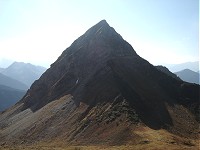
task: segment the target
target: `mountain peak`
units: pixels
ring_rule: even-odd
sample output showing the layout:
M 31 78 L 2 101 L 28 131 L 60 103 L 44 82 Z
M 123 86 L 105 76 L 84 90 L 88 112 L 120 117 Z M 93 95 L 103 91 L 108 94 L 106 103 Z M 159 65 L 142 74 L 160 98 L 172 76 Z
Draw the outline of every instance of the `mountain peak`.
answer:
M 77 50 L 80 51 L 84 49 L 84 53 L 88 53 L 88 54 L 95 51 L 96 53 L 95 58 L 97 55 L 104 56 L 101 54 L 106 53 L 108 54 L 106 55 L 115 56 L 122 56 L 133 55 L 137 55 L 132 46 L 122 38 L 122 36 L 116 32 L 114 28 L 110 26 L 109 25 L 106 21 L 107 20 L 102 20 L 96 24 L 86 31 L 85 33 L 72 43 L 71 47 L 67 48 L 65 52 L 63 53 L 75 53 Z M 74 49 L 73 50 L 73 51 L 70 50 Z
M 101 35 L 101 36 L 103 35 L 107 35 L 112 33 L 112 35 L 115 34 L 120 35 L 118 34 L 117 34 L 115 30 L 111 27 L 109 25 L 106 21 L 107 20 L 102 20 L 96 24 L 86 31 L 86 36 L 95 37 Z
M 106 29 L 113 28 L 109 26 L 111 25 L 108 24 L 106 20 L 102 20 L 95 25 L 93 26 L 97 26 L 101 28 L 108 28 Z
M 0 146 L 8 142 L 16 144 L 21 143 L 34 144 L 40 141 L 46 141 L 53 142 L 59 140 L 67 144 L 107 144 L 112 145 L 116 143 L 117 145 L 129 143 L 135 141 L 141 145 L 141 141 L 147 139 L 143 132 L 150 133 L 145 129 L 151 128 L 151 132 L 155 130 L 162 129 L 171 133 L 166 136 L 174 134 L 179 140 L 178 135 L 193 138 L 198 137 L 198 123 L 195 119 L 195 116 L 198 120 L 199 96 L 199 86 L 185 83 L 181 80 L 176 80 L 157 69 L 147 61 L 137 55 L 132 46 L 121 37 L 113 28 L 109 26 L 104 19 L 91 28 L 84 34 L 74 41 L 72 45 L 66 49 L 54 64 L 37 80 L 32 85 L 24 97 L 13 107 L 0 115 Z M 160 132 L 156 132 L 156 135 L 162 136 Z M 156 139 L 148 140 L 152 142 Z
M 101 24 L 108 25 L 109 27 L 109 25 L 105 19 L 102 20 L 98 23 L 96 24 Z

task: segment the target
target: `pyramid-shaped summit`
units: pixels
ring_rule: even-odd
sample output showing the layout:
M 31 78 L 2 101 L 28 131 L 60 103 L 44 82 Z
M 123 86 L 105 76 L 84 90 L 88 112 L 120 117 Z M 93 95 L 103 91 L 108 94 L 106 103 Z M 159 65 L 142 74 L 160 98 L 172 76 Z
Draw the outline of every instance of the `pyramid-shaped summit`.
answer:
M 136 55 L 136 54 L 131 45 L 125 41 L 123 39 L 114 29 L 115 28 L 110 27 L 108 23 L 104 20 L 103 20 L 98 23 L 85 32 L 85 34 L 84 34 L 72 43 L 72 45 L 64 51 L 64 54 L 71 55 L 72 53 L 76 53 L 78 51 L 86 51 L 83 53 L 89 53 L 87 54 L 93 53 L 90 55 L 95 55 L 94 59 L 97 57 L 102 57 L 102 54 L 106 55 L 110 57 L 116 55 L 114 56 L 131 55 Z
M 197 137 L 198 122 L 197 122 L 199 101 L 199 85 L 191 84 L 173 78 L 162 72 L 157 69 L 147 61 L 137 55 L 132 46 L 128 43 L 104 20 L 102 20 L 88 30 L 70 45 L 41 77 L 39 80 L 35 81 L 22 100 L 12 107 L 0 115 L 0 142 L 15 143 L 30 143 L 59 141 L 68 144 L 88 144 L 92 145 L 99 144 L 110 145 L 137 144 L 141 141 L 152 136 L 147 137 L 150 130 L 152 133 L 161 134 L 156 130 L 163 129 L 166 134 L 159 136 L 169 136 L 163 138 L 168 139 L 170 135 L 178 137 L 177 139 L 181 139 L 185 137 L 193 139 Z
M 81 92 L 77 94 L 73 95 L 76 99 L 76 95 L 80 98 L 74 101 L 86 100 L 82 96 L 86 94 L 85 92 L 86 88 L 85 85 L 95 76 L 99 76 L 97 72 L 102 72 L 106 69 L 112 71 L 107 67 L 112 64 L 112 60 L 120 58 L 126 58 L 130 57 L 133 58 L 138 56 L 130 44 L 128 43 L 111 27 L 108 24 L 104 19 L 88 30 L 83 35 L 73 42 L 71 46 L 65 50 L 55 63 L 51 65 L 51 68 L 43 75 L 41 79 L 34 84 L 30 90 L 30 95 L 34 88 L 35 90 L 35 84 L 39 91 L 40 91 L 41 86 L 37 86 L 38 82 L 42 82 L 44 88 L 46 92 L 41 94 L 41 97 L 46 97 L 42 101 L 41 98 L 31 98 L 31 100 L 27 97 L 22 101 L 26 101 L 24 107 L 26 108 L 30 107 L 34 109 L 37 109 L 49 102 L 60 96 L 69 92 L 70 94 L 79 92 Z M 47 80 L 46 74 L 49 76 Z M 76 86 L 75 85 L 76 82 L 78 82 Z M 43 95 L 49 95 L 47 97 Z M 37 97 L 39 96 L 37 92 Z M 62 85 L 65 84 L 66 86 Z M 63 91 L 64 93 L 60 92 Z

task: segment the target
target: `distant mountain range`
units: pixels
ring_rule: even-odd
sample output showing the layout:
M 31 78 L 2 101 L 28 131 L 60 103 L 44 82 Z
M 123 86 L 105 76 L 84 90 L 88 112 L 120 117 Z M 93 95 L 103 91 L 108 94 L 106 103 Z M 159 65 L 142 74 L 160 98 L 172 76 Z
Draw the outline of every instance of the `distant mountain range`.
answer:
M 4 68 L 0 68 L 0 72 L 4 71 Z
M 28 86 L 21 82 L 5 75 L 0 73 L 0 85 L 2 85 L 12 88 L 22 90 L 27 90 L 28 88 Z
M 1 58 L 0 61 L 0 68 L 6 68 L 14 62 L 14 61 L 9 59 Z
M 199 80 L 200 82 L 199 77 L 200 77 L 199 72 L 195 72 L 189 69 L 185 69 L 178 72 L 175 72 L 173 73 L 170 71 L 169 70 L 167 67 L 163 66 L 155 66 L 157 69 L 170 76 L 178 80 L 182 80 L 187 82 L 192 83 L 200 84 Z
M 28 87 L 30 87 L 32 83 L 40 77 L 45 70 L 46 72 L 46 68 L 40 66 L 36 66 L 29 63 L 17 62 L 12 63 L 8 68 L 3 69 L 1 73 L 7 76 L 17 80 L 23 83 Z
M 195 72 L 189 69 L 184 69 L 184 70 L 177 72 L 175 72 L 176 75 L 182 79 L 182 80 L 187 82 L 199 84 L 200 83 L 199 80 L 199 76 L 200 76 L 198 72 Z
M 0 111 L 2 111 L 7 108 L 13 105 L 23 97 L 26 92 L 27 91 L 21 90 L 20 90 L 12 88 L 2 85 L 0 85 Z
M 199 71 L 199 61 L 194 61 L 196 62 L 187 62 L 179 64 L 165 64 L 166 67 L 172 72 L 177 72 L 181 71 L 185 69 L 189 69 L 195 72 Z
M 19 100 L 20 100 L 31 85 L 34 81 L 38 79 L 46 69 L 46 68 L 39 66 L 35 66 L 31 64 L 27 63 L 19 62 L 15 62 L 6 68 L 0 68 L 0 111 L 2 111 L 7 108 L 14 104 Z

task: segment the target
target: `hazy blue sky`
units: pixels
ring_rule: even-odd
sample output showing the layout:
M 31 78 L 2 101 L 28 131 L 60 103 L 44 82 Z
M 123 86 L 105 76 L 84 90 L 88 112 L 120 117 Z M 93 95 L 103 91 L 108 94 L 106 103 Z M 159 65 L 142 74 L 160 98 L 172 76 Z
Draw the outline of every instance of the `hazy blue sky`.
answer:
M 80 36 L 89 28 L 103 19 L 106 19 L 110 26 L 114 27 L 117 32 L 122 35 L 123 38 L 131 44 L 138 54 L 153 64 L 178 63 L 189 61 L 197 61 L 199 57 L 199 4 L 198 0 L 0 0 L 0 59 L 5 58 L 20 61 L 28 62 L 47 66 L 55 61 L 65 48 L 67 48 L 74 40 Z

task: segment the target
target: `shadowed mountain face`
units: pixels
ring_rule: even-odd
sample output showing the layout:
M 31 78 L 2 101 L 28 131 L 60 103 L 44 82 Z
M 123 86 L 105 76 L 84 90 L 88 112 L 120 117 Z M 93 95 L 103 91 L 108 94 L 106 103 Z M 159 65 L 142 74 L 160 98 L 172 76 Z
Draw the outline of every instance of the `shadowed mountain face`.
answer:
M 87 104 L 91 107 L 95 106 L 98 103 L 113 101 L 116 97 L 121 96 L 121 100 L 126 99 L 130 104 L 134 106 L 145 122 L 154 127 L 159 128 L 165 124 L 171 124 L 171 119 L 164 105 L 164 101 L 169 101 L 171 100 L 164 97 L 161 82 L 156 78 L 156 74 L 159 78 L 160 73 L 149 63 L 138 56 L 131 46 L 125 41 L 122 38 L 115 30 L 108 25 L 106 21 L 102 21 L 94 26 L 78 39 L 68 48 L 64 52 L 45 74 L 42 76 L 41 80 L 35 82 L 28 93 L 29 96 L 22 100 L 25 104 L 24 109 L 30 108 L 34 111 L 38 110 L 49 102 L 62 96 L 68 94 L 73 95 L 76 104 L 78 107 L 81 101 Z M 174 86 L 179 83 L 176 81 L 171 81 Z M 154 104 L 156 105 L 149 105 L 148 103 Z M 149 73 L 149 75 L 145 75 L 145 73 Z M 154 89 L 151 89 L 153 85 Z
M 169 69 L 164 66 L 155 66 L 157 69 L 170 76 L 174 78 L 174 79 L 181 80 L 177 75 L 169 71 Z
M 193 114 L 197 114 L 198 98 L 199 86 L 190 85 L 171 77 L 160 71 L 144 59 L 137 55 L 132 46 L 125 41 L 105 20 L 102 20 L 73 42 L 71 46 L 65 50 L 62 54 L 41 77 L 39 80 L 35 81 L 23 99 L 14 107 L 0 116 L 0 126 L 2 129 L 2 137 L 9 139 L 9 134 L 13 134 L 17 137 L 28 140 L 54 139 L 58 137 L 74 143 L 91 143 L 99 142 L 108 138 L 113 139 L 108 142 L 114 144 L 121 142 L 120 144 L 131 138 L 130 132 L 132 127 L 131 123 L 140 123 L 153 129 L 158 129 L 165 128 L 178 135 L 188 135 L 189 131 L 176 120 L 179 113 L 185 113 L 191 116 L 186 110 L 190 109 Z M 111 123 L 121 120 L 120 125 L 115 128 L 110 128 Z M 198 123 L 194 119 L 191 119 L 194 123 L 191 128 L 194 129 Z M 14 120 L 11 127 L 8 120 Z M 9 127 L 4 130 L 2 128 L 9 124 Z M 11 133 L 16 127 L 19 130 Z M 20 122 L 15 118 L 23 118 Z M 83 139 L 87 136 L 87 140 Z M 181 105 L 185 106 L 182 109 Z M 28 129 L 33 128 L 33 130 Z

